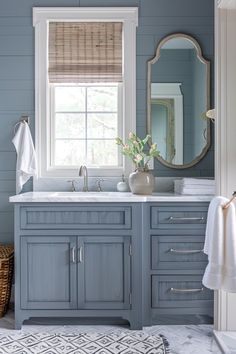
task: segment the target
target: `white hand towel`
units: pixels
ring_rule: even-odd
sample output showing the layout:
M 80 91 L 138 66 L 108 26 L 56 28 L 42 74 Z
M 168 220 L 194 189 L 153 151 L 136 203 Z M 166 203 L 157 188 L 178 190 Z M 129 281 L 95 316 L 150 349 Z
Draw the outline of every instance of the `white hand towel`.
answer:
M 233 203 L 230 204 L 228 208 L 224 210 L 222 207 L 228 202 L 228 199 L 223 197 L 215 197 L 211 202 L 209 207 L 206 231 L 206 236 L 204 248 L 204 253 L 208 255 L 208 264 L 205 271 L 203 279 L 203 285 L 211 289 L 217 290 L 221 289 L 230 292 L 236 292 L 236 220 L 235 207 Z
M 16 194 L 20 193 L 24 184 L 28 181 L 31 176 L 36 176 L 37 170 L 36 156 L 33 142 L 28 124 L 25 122 L 21 122 L 19 127 L 12 141 L 15 147 L 17 153 L 16 172 Z

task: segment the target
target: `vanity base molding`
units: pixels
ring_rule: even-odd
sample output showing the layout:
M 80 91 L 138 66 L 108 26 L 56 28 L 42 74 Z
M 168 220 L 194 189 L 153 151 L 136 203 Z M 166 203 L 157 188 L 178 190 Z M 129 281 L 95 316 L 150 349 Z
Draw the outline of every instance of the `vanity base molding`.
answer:
M 70 325 L 76 324 L 85 325 L 89 324 L 92 325 L 123 325 L 128 323 L 131 330 L 140 330 L 144 327 L 132 319 L 129 313 L 125 312 L 123 314 L 119 312 L 117 315 L 112 311 L 103 311 L 63 310 L 20 310 L 15 313 L 15 330 L 21 330 L 23 322 L 31 319 L 35 320 L 35 324 L 42 324 L 47 325 L 53 323 L 53 324 Z
M 15 309 L 16 329 L 20 329 L 23 321 L 32 318 L 64 318 L 94 319 L 95 322 L 107 320 L 128 321 L 131 329 L 141 329 L 144 325 L 181 323 L 208 323 L 213 311 L 213 292 L 203 287 L 201 281 L 207 260 L 202 252 L 208 203 L 190 202 L 167 203 L 163 202 L 156 203 L 39 203 L 15 203 Z

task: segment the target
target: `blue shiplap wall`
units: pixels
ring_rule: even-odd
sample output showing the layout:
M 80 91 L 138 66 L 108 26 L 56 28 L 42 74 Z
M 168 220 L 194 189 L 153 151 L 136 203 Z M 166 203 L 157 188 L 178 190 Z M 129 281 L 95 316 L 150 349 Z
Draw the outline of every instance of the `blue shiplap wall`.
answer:
M 13 133 L 13 126 L 23 112 L 31 116 L 31 128 L 34 129 L 34 33 L 32 25 L 32 6 L 139 6 L 139 26 L 137 30 L 137 133 L 142 136 L 146 133 L 146 62 L 154 55 L 157 44 L 165 36 L 174 32 L 183 32 L 194 36 L 199 42 L 203 49 L 203 53 L 208 59 L 213 60 L 214 0 L 0 0 L 0 7 L 0 139 L 0 242 L 13 241 L 13 207 L 8 202 L 8 196 L 15 194 L 15 153 L 11 141 Z M 199 164 L 188 170 L 177 170 L 169 169 L 156 162 L 155 174 L 159 176 L 213 176 L 213 166 L 214 154 L 213 144 L 208 154 Z

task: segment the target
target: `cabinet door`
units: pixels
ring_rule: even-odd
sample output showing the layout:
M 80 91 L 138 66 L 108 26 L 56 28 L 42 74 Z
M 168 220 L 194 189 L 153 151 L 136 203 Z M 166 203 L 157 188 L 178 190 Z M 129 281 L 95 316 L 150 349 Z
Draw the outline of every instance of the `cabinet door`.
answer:
M 87 237 L 78 237 L 78 307 L 84 309 L 126 309 L 130 308 L 130 237 L 126 236 L 122 237 L 113 237 L 109 236 L 105 237 Z
M 66 236 L 23 236 L 21 239 L 21 309 L 71 309 L 77 307 L 76 280 L 76 262 L 75 258 L 76 244 L 76 237 Z

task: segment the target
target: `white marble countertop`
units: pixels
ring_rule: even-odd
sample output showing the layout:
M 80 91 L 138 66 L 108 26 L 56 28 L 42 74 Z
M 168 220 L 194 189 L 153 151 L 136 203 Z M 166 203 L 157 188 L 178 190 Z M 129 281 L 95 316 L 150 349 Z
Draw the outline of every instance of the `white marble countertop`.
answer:
M 182 195 L 171 193 L 154 193 L 151 195 L 135 195 L 131 193 L 111 192 L 29 192 L 21 194 L 12 196 L 9 199 L 10 202 L 15 203 L 62 203 L 95 202 L 151 202 L 209 202 L 214 197 L 211 195 Z

